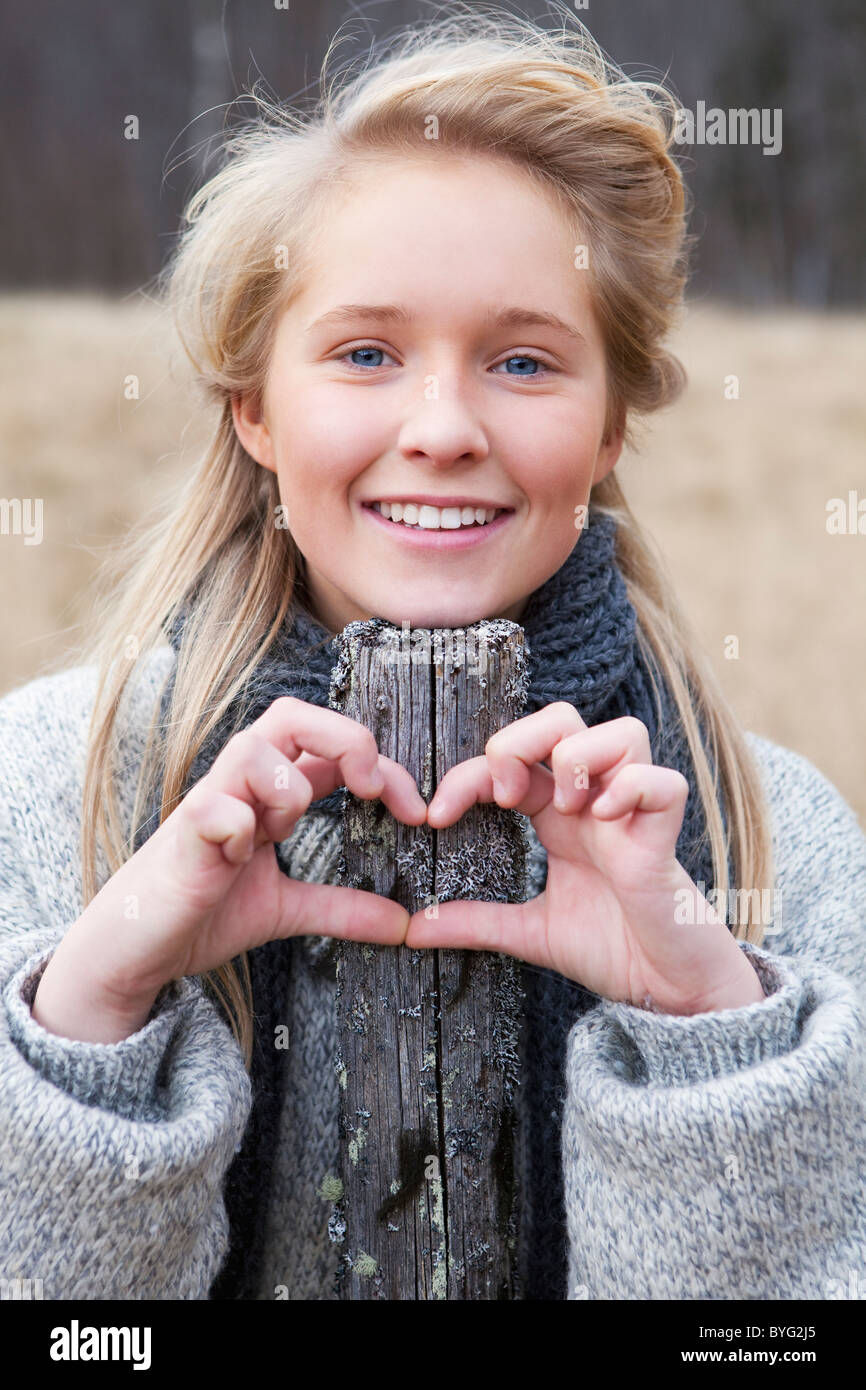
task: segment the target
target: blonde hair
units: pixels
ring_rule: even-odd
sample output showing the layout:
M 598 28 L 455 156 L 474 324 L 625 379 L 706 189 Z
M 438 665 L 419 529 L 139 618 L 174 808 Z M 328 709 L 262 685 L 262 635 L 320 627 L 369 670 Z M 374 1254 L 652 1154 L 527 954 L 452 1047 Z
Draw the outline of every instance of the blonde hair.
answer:
M 159 286 L 215 420 L 212 439 L 194 475 L 176 490 L 166 515 L 123 539 L 123 584 L 98 604 L 89 655 L 99 666 L 83 792 L 81 848 L 85 906 L 97 892 L 97 837 L 113 874 L 131 854 L 131 830 L 121 825 L 114 783 L 121 703 L 136 666 L 126 655 L 132 633 L 136 660 L 161 643 L 185 599 L 197 599 L 180 648 L 164 746 L 159 746 L 151 726 L 136 791 L 133 828 L 148 805 L 158 762 L 164 768 L 160 822 L 178 805 L 194 755 L 274 640 L 289 607 L 302 560 L 289 531 L 273 524 L 280 501 L 275 475 L 252 461 L 234 432 L 232 394 L 263 391 L 276 319 L 302 283 L 329 203 L 365 164 L 392 158 L 430 157 L 431 148 L 506 160 L 555 197 L 588 252 L 592 300 L 604 335 L 608 384 L 606 435 L 619 426 L 629 439 L 630 412 L 650 412 L 675 400 L 685 381 L 684 369 L 662 345 L 682 301 L 686 275 L 685 193 L 670 150 L 676 100 L 658 83 L 632 81 L 613 65 L 570 11 L 557 33 L 495 7 L 447 5 L 448 14 L 398 32 L 379 57 L 335 89 L 328 66 L 334 39 L 322 64 L 320 101 L 305 119 L 251 91 L 258 113 L 224 140 L 224 161 L 186 207 L 184 228 Z M 757 770 L 736 720 L 677 603 L 662 560 L 646 541 L 613 472 L 592 488 L 591 502 L 618 521 L 617 556 L 638 621 L 638 640 L 667 681 L 683 720 L 710 836 L 716 892 L 727 902 L 729 852 L 737 883 L 748 889 L 748 908 L 735 936 L 761 944 L 763 927 L 751 911 L 754 893 L 773 884 L 768 821 Z M 252 1050 L 252 1000 L 247 954 L 203 977 L 222 1005 L 249 1068 Z M 698 717 L 705 724 L 715 777 L 700 736 Z M 720 795 L 728 812 L 727 837 L 720 814 Z

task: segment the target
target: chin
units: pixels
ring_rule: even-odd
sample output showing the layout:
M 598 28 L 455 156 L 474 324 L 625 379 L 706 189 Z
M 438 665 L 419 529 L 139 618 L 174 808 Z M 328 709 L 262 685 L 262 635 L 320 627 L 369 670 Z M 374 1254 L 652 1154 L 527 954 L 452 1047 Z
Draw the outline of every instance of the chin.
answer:
M 456 609 L 446 610 L 436 609 L 428 610 L 420 609 L 408 613 L 404 610 L 398 615 L 380 614 L 397 628 L 401 628 L 407 622 L 410 628 L 449 629 L 464 628 L 481 621 L 492 614 L 479 613 L 476 609 Z

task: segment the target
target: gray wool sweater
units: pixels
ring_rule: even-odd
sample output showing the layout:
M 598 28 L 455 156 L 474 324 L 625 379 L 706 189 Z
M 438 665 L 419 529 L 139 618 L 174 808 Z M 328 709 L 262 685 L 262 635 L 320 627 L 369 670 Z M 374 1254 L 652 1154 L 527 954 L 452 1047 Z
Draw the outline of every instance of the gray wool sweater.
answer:
M 806 758 L 749 732 L 770 801 L 776 864 L 774 916 L 761 949 L 743 943 L 767 997 L 749 1006 L 687 1017 L 658 1014 L 601 999 L 576 1022 L 568 1038 L 562 1153 L 568 1231 L 569 1299 L 820 1299 L 866 1296 L 866 841 L 850 805 Z M 0 702 L 0 1280 L 40 1280 L 43 1298 L 206 1300 L 229 1243 L 222 1182 L 243 1135 L 250 1104 L 250 1085 L 230 1029 L 195 978 L 174 982 L 162 991 L 144 1028 L 118 1044 L 85 1043 L 50 1034 L 31 1018 L 30 1003 L 52 950 L 83 910 L 78 842 L 85 743 L 95 687 L 95 668 L 80 666 L 21 685 Z M 333 980 L 321 968 L 322 939 L 305 936 L 292 977 L 287 1076 L 260 1299 L 331 1299 L 339 1249 L 328 1237 L 329 1201 L 319 1189 L 337 1169 L 338 1082 L 334 1070 Z M 122 809 L 129 825 L 135 779 L 158 690 L 174 654 L 167 646 L 145 658 L 130 696 L 120 749 Z M 294 875 L 335 882 L 339 849 L 332 822 L 307 813 L 286 843 Z M 533 877 L 538 884 L 543 862 L 533 841 Z

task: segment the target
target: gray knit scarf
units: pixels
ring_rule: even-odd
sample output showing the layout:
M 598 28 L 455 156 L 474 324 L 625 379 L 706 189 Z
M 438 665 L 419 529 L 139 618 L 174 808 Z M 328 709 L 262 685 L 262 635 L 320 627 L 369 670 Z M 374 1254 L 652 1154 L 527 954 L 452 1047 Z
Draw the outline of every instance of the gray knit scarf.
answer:
M 571 702 L 590 726 L 628 714 L 638 717 L 648 728 L 654 763 L 681 770 L 690 785 L 676 856 L 694 881 L 713 887 L 712 860 L 694 770 L 676 708 L 659 671 L 654 674 L 662 696 L 662 717 L 659 721 L 646 667 L 636 641 L 636 616 L 616 561 L 616 522 L 591 506 L 587 523 L 562 567 L 531 595 L 520 622 L 526 637 L 529 679 L 526 714 L 559 700 Z M 524 995 L 520 1053 L 522 1101 L 525 1105 L 524 1176 L 519 1206 L 523 1268 L 516 1271 L 520 1298 L 565 1299 L 567 1248 L 561 1153 L 561 1121 L 565 1092 L 565 1046 L 570 1027 L 598 997 L 554 971 L 522 965 L 521 982 Z M 296 942 L 277 940 L 248 952 L 256 1016 L 251 1078 L 254 1099 L 243 1142 L 226 1176 L 225 1198 L 230 1227 L 229 1251 L 209 1295 L 213 1299 L 251 1299 L 256 1297 L 262 1257 L 271 1170 L 282 1100 L 282 1054 L 272 1046 L 275 1024 L 286 1017 L 287 982 Z M 327 708 L 336 652 L 335 638 L 309 614 L 302 579 L 278 638 L 194 760 L 184 792 L 203 776 L 229 737 L 255 719 L 279 696 L 287 694 Z M 346 791 L 342 787 L 312 804 L 307 814 L 340 815 Z M 157 787 L 149 819 L 137 830 L 136 850 L 158 826 L 161 788 Z M 180 651 L 187 608 L 168 635 L 173 648 Z M 171 695 L 173 671 L 162 697 L 160 720 L 164 723 Z M 281 870 L 288 872 L 281 846 L 274 847 Z

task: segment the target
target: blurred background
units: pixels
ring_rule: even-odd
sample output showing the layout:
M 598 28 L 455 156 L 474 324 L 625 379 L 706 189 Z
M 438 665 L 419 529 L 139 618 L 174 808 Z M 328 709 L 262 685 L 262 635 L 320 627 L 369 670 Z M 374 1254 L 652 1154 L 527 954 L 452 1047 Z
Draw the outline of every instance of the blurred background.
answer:
M 724 5 L 696 6 L 689 0 L 591 2 L 572 10 L 630 76 L 666 80 L 684 108 L 753 108 L 781 112 L 782 150 L 765 155 L 760 144 L 683 146 L 680 161 L 693 201 L 690 230 L 698 235 L 686 313 L 672 345 L 689 371 L 689 388 L 678 405 L 646 422 L 637 447 L 617 464 L 626 493 L 664 558 L 686 610 L 742 724 L 809 757 L 842 792 L 866 825 L 866 624 L 866 261 L 862 252 L 866 197 L 866 10 L 860 0 L 730 0 Z M 334 66 L 363 59 L 369 48 L 404 23 L 432 18 L 436 7 L 396 0 L 351 4 L 317 0 L 154 0 L 132 7 L 101 0 L 5 0 L 0 19 L 0 441 L 2 499 L 43 498 L 43 539 L 31 545 L 7 523 L 0 538 L 0 693 L 76 661 L 76 646 L 88 623 L 94 577 L 107 545 L 135 525 L 178 471 L 193 467 L 210 429 L 170 354 L 169 331 L 153 301 L 152 281 L 172 249 L 186 199 L 217 166 L 219 133 L 251 113 L 240 94 L 258 79 L 272 96 L 305 110 L 316 100 L 321 59 L 339 30 Z M 849 534 L 828 532 L 828 502 L 844 500 Z M 545 3 L 500 7 L 558 24 Z M 139 377 L 139 398 L 126 399 L 128 376 Z M 138 139 L 125 137 L 135 115 Z

